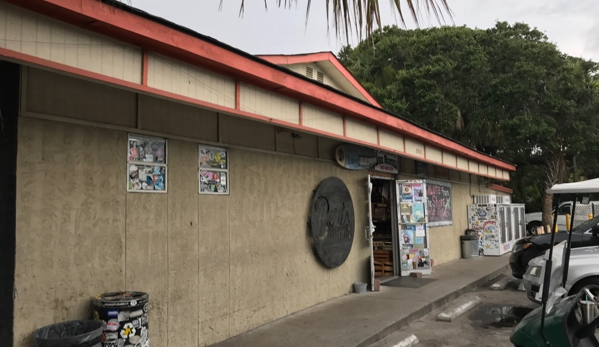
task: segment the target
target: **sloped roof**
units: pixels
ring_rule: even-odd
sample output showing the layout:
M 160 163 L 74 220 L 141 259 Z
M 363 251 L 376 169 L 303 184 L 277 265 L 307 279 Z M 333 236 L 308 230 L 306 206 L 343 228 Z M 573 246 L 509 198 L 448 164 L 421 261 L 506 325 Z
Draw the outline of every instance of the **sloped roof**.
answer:
M 373 105 L 382 108 L 382 107 L 341 62 L 337 58 L 331 51 L 326 51 L 322 52 L 288 55 L 257 55 L 258 57 L 277 65 L 292 65 L 297 64 L 320 63 L 326 66 L 340 77 L 348 82 L 345 85 L 353 89 L 363 97 L 367 101 Z
M 114 0 L 0 0 L 44 15 L 142 48 L 146 61 L 149 50 L 235 79 L 239 83 L 248 83 L 341 114 L 345 117 L 373 125 L 383 130 L 398 134 L 452 153 L 458 154 L 468 160 L 473 160 L 505 170 L 514 171 L 515 166 L 505 161 L 474 149 L 443 135 L 419 126 L 414 122 L 385 110 L 376 105 L 294 72 L 287 68 L 230 46 L 212 38 Z M 0 55 L 27 61 L 35 65 L 51 67 L 108 83 L 152 94 L 160 92 L 143 84 L 131 83 L 84 70 L 66 66 L 44 59 L 1 48 Z M 252 118 L 261 118 L 254 114 L 224 107 L 229 112 Z M 331 52 L 321 52 L 329 62 L 341 65 Z M 175 97 L 186 102 L 201 104 L 197 100 L 169 94 L 169 97 Z M 286 61 L 306 59 L 315 60 L 314 56 L 307 58 L 300 55 L 295 58 L 286 57 Z

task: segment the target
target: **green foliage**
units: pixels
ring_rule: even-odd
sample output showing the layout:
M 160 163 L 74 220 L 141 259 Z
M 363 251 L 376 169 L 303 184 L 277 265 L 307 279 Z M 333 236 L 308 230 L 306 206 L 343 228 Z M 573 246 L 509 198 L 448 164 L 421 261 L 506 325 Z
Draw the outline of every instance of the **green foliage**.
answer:
M 385 27 L 382 32 L 376 32 L 356 47 L 344 47 L 339 53 L 339 58 L 385 108 L 397 114 L 479 150 L 516 164 L 518 168 L 510 184 L 515 191 L 514 199 L 531 204 L 540 203 L 540 197 L 547 183 L 547 163 L 563 157 L 570 168 L 573 156 L 577 155 L 580 173 L 587 178 L 599 176 L 599 160 L 595 154 L 599 148 L 599 127 L 597 116 L 599 109 L 598 63 L 565 55 L 541 32 L 522 23 L 511 25 L 505 22 L 497 22 L 495 27 L 485 30 L 462 27 L 445 27 L 420 30 L 403 30 L 396 27 Z M 551 179 L 562 181 L 569 175 L 559 174 Z

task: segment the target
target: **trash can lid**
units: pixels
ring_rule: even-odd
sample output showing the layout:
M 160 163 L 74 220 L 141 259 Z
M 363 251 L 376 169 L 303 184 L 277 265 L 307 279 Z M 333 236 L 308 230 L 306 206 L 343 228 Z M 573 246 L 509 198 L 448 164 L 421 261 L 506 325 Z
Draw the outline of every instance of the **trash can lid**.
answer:
M 93 300 L 93 304 L 102 307 L 115 307 L 136 306 L 147 303 L 149 301 L 149 297 L 147 293 L 128 291 L 123 292 L 117 292 L 107 293 L 96 296 Z
M 460 235 L 460 240 L 465 241 L 467 241 L 478 240 L 478 236 L 476 235 Z

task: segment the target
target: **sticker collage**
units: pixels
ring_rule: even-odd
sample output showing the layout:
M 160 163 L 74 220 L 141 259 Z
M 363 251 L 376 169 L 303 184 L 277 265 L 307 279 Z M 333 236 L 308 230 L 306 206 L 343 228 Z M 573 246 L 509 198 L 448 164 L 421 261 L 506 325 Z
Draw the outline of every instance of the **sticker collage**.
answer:
M 134 135 L 129 135 L 128 144 L 128 191 L 151 191 L 166 192 L 166 177 L 167 173 L 166 162 L 166 140 L 157 138 L 146 137 Z
M 399 196 L 400 200 L 400 218 L 399 225 L 401 232 L 400 242 L 401 246 L 401 271 L 410 271 L 420 269 L 430 269 L 430 258 L 427 239 L 425 206 L 424 185 L 421 183 L 402 183 Z
M 199 150 L 200 187 L 200 194 L 228 194 L 228 159 L 226 149 L 200 145 Z
M 479 255 L 491 255 L 496 253 L 499 254 L 500 244 L 500 239 L 498 233 L 498 212 L 495 205 L 468 205 L 469 228 L 475 230 L 479 238 Z

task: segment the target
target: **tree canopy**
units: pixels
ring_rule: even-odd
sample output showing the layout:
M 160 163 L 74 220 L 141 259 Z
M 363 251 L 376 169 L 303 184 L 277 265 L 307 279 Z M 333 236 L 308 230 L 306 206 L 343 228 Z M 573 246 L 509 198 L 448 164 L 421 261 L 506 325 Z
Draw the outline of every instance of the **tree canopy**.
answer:
M 396 27 L 386 27 L 380 32 L 376 32 L 354 48 L 344 47 L 338 55 L 341 61 L 386 109 L 479 150 L 516 164 L 518 169 L 510 184 L 514 190 L 515 200 L 528 203 L 531 208 L 538 208 L 542 192 L 547 185 L 568 180 L 571 176 L 571 159 L 577 155 L 581 173 L 587 176 L 597 176 L 599 168 L 595 153 L 599 147 L 599 91 L 596 74 L 599 67 L 597 63 L 563 54 L 543 33 L 522 23 L 510 24 L 499 21 L 494 27 L 486 30 L 463 27 L 447 27 L 412 30 L 403 30 Z

